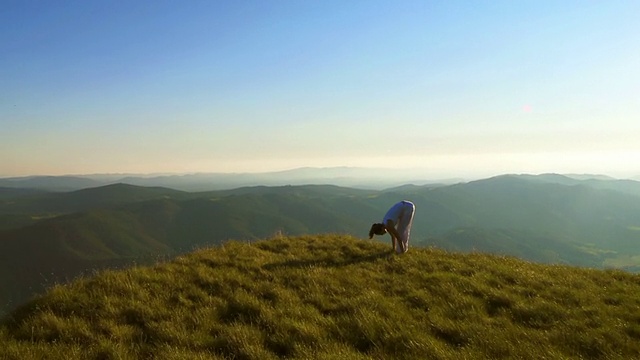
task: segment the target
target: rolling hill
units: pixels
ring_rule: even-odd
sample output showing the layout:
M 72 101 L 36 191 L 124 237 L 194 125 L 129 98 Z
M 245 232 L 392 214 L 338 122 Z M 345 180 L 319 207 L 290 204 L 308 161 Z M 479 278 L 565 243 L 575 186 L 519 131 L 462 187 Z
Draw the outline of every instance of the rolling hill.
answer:
M 333 231 L 347 232 L 358 226 L 364 229 L 368 223 L 350 216 L 350 212 L 374 215 L 377 209 L 349 201 L 344 195 L 361 191 L 324 186 L 241 189 L 220 194 L 188 194 L 160 188 L 144 188 L 127 185 L 113 185 L 100 188 L 83 190 L 67 194 L 48 194 L 42 198 L 30 198 L 25 203 L 30 206 L 41 201 L 56 199 L 61 202 L 52 202 L 49 206 L 59 211 L 80 208 L 92 209 L 41 220 L 27 226 L 0 231 L 0 310 L 7 310 L 22 302 L 34 293 L 39 293 L 52 284 L 74 278 L 79 274 L 106 267 L 145 262 L 162 257 L 173 256 L 202 246 L 219 244 L 230 239 L 254 240 L 278 233 L 299 234 Z
M 39 176 L 0 178 L 0 187 L 36 189 L 50 191 L 70 191 L 119 183 L 148 187 L 163 187 L 192 192 L 213 191 L 263 185 L 271 186 L 322 184 L 330 184 L 348 187 L 371 189 L 382 189 L 412 182 L 418 184 L 432 184 L 433 180 L 425 180 L 421 174 L 417 173 L 409 174 L 405 172 L 390 172 L 384 169 L 347 167 L 327 167 L 323 168 L 306 167 L 282 171 L 258 173 L 210 173 L 176 174 L 100 174 L 69 176 Z M 459 179 L 444 179 L 436 182 L 448 184 L 463 181 Z
M 585 246 L 579 243 L 572 243 L 545 236 L 532 232 L 509 229 L 488 229 L 477 227 L 461 227 L 450 231 L 440 236 L 428 238 L 423 244 L 457 252 L 482 252 L 503 255 L 509 255 L 541 263 L 558 264 L 569 264 L 590 267 L 602 267 L 602 257 L 604 250 Z
M 599 189 L 612 190 L 630 194 L 636 196 L 640 196 L 640 182 L 629 179 L 617 179 L 603 176 L 589 175 L 567 175 L 553 174 L 531 175 L 526 175 L 509 175 L 508 176 L 521 178 L 526 180 L 550 183 L 555 183 L 565 185 L 583 185 Z
M 94 188 L 90 188 L 68 192 L 47 192 L 24 189 L 10 189 L 4 192 L 4 197 L 0 197 L 0 230 L 16 228 L 35 223 L 43 219 L 47 219 L 66 214 L 110 207 L 121 204 L 126 204 L 155 199 L 178 199 L 187 198 L 192 195 L 185 192 L 164 188 L 142 187 L 119 183 Z
M 388 245 L 340 235 L 321 235 L 296 237 L 278 237 L 250 244 L 234 242 L 184 255 L 170 262 L 120 271 L 107 271 L 53 288 L 5 317 L 0 324 L 0 359 L 46 358 L 51 359 L 122 359 L 145 358 L 168 359 L 226 359 L 329 358 L 354 359 L 387 358 L 420 359 L 557 359 L 561 358 L 626 359 L 640 355 L 640 276 L 622 272 L 535 264 L 512 258 L 481 254 L 450 253 L 433 248 L 413 249 L 401 256 L 392 254 Z
M 419 209 L 436 209 L 429 214 L 433 217 L 424 219 L 422 225 L 430 236 L 440 235 L 458 227 L 481 227 L 487 229 L 511 229 L 532 232 L 561 241 L 573 242 L 619 252 L 639 252 L 640 244 L 640 197 L 612 190 L 598 189 L 585 185 L 564 185 L 552 183 L 535 182 L 508 176 L 502 176 L 484 180 L 433 189 L 429 191 L 412 190 L 398 194 L 413 199 Z
M 162 188 L 148 188 L 123 184 L 117 184 L 65 193 L 35 193 L 17 194 L 0 201 L 0 312 L 15 307 L 34 293 L 40 293 L 51 284 L 72 279 L 77 275 L 108 267 L 145 263 L 158 258 L 171 257 L 204 246 L 219 245 L 229 240 L 254 241 L 278 234 L 297 235 L 335 232 L 365 238 L 372 222 L 378 221 L 391 204 L 401 199 L 411 199 L 418 206 L 412 232 L 412 246 L 434 246 L 457 251 L 481 251 L 516 256 L 536 262 L 594 267 L 614 267 L 635 271 L 640 270 L 640 197 L 619 191 L 595 188 L 584 184 L 569 185 L 514 176 L 502 176 L 474 182 L 445 186 L 401 186 L 382 191 L 356 189 L 325 185 L 285 186 L 272 187 L 260 186 L 196 193 L 191 193 Z M 388 237 L 375 238 L 387 244 Z
M 34 189 L 46 191 L 70 191 L 99 186 L 104 184 L 102 182 L 75 176 L 29 176 L 27 177 L 0 178 L 0 187 L 11 188 Z
M 163 198 L 186 198 L 190 194 L 168 188 L 152 187 L 143 187 L 119 183 L 110 185 L 67 192 L 51 192 L 22 195 L 18 193 L 10 197 L 7 195 L 5 200 L 0 203 L 0 214 L 36 214 L 55 213 L 62 214 L 123 204 Z M 19 188 L 12 191 L 18 192 Z

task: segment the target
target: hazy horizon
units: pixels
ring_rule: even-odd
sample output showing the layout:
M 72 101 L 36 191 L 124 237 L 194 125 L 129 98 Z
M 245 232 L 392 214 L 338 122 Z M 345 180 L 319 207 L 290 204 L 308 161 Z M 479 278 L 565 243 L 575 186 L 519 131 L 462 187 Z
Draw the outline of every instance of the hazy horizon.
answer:
M 310 179 L 337 179 L 343 181 L 349 179 L 356 181 L 373 182 L 404 183 L 408 184 L 414 181 L 425 184 L 442 182 L 447 183 L 464 182 L 488 179 L 494 177 L 510 175 L 518 176 L 523 175 L 539 176 L 548 175 L 559 175 L 581 179 L 600 179 L 609 178 L 619 180 L 631 180 L 640 181 L 640 176 L 619 176 L 603 173 L 574 173 L 540 172 L 536 173 L 526 172 L 510 172 L 473 176 L 431 176 L 428 170 L 416 168 L 410 169 L 400 169 L 396 172 L 389 169 L 357 167 L 303 167 L 271 171 L 237 172 L 185 172 L 179 173 L 175 172 L 153 173 L 74 173 L 53 175 L 49 174 L 37 174 L 13 176 L 0 176 L 0 180 L 7 179 L 13 179 L 47 177 L 77 177 L 110 182 L 124 179 L 128 177 L 143 179 L 195 176 L 195 177 L 220 176 L 247 176 L 258 180 L 263 175 L 268 177 L 275 176 L 284 179 L 287 173 L 293 174 L 290 180 L 297 181 L 305 178 Z
M 515 1 L 442 2 L 416 1 L 295 2 L 289 1 L 115 3 L 106 1 L 47 3 L 8 1 L 0 14 L 0 177 L 40 175 L 107 174 L 262 173 L 306 167 L 374 167 L 404 174 L 419 168 L 427 177 L 476 179 L 509 173 L 547 173 L 600 174 L 620 178 L 640 178 L 640 100 L 640 47 L 636 46 L 640 27 L 640 1 Z
M 306 166 L 267 170 L 227 171 L 193 171 L 173 172 L 169 171 L 161 172 L 84 172 L 80 171 L 68 173 L 62 172 L 46 173 L 0 174 L 0 179 L 38 177 L 90 177 L 94 176 L 113 177 L 125 177 L 129 176 L 144 177 L 199 175 L 217 174 L 224 175 L 254 175 L 280 173 L 284 173 L 307 168 L 320 170 L 341 168 L 358 169 L 377 172 L 375 177 L 386 178 L 412 178 L 416 180 L 450 180 L 454 179 L 470 181 L 505 175 L 540 175 L 555 174 L 569 176 L 577 176 L 610 177 L 616 179 L 627 179 L 640 181 L 640 172 L 609 172 L 568 171 L 564 172 L 552 171 L 537 171 L 529 172 L 525 171 L 485 172 L 471 172 L 465 171 L 441 173 L 434 172 L 429 168 L 385 168 L 342 166 Z

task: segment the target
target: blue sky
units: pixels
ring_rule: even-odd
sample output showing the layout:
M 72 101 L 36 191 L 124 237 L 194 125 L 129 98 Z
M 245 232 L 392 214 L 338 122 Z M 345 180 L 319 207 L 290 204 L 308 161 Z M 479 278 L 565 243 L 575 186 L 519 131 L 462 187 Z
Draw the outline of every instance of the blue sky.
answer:
M 430 177 L 480 177 L 506 173 L 602 173 L 620 177 L 640 176 L 640 1 L 632 1 L 129 1 L 4 1 L 0 9 L 0 176 L 123 173 L 260 172 L 308 166 L 347 166 L 388 168 L 400 173 L 416 169 Z

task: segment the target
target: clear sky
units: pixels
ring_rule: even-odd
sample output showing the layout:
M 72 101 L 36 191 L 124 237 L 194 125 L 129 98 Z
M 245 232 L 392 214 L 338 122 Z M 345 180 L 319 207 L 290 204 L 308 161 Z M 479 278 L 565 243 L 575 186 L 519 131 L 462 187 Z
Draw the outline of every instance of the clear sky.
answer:
M 414 167 L 433 177 L 479 177 L 508 173 L 600 173 L 621 177 L 640 176 L 640 1 L 540 1 L 427 1 L 287 1 L 55 1 L 3 0 L 0 6 L 0 176 L 125 173 L 260 172 L 310 166 L 386 167 L 401 172 Z

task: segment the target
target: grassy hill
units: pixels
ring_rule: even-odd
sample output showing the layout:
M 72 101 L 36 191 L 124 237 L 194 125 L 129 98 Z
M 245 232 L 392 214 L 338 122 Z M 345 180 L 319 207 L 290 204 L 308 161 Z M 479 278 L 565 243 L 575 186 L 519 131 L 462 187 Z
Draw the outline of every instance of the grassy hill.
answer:
M 391 204 L 400 199 L 411 199 L 417 206 L 411 241 L 414 246 L 436 246 L 455 251 L 482 251 L 515 256 L 532 261 L 595 267 L 613 267 L 640 272 L 640 197 L 618 191 L 594 188 L 581 181 L 556 176 L 528 178 L 523 176 L 501 176 L 480 181 L 440 187 L 407 185 L 383 191 L 354 189 L 327 185 L 283 186 L 272 187 L 258 186 L 211 192 L 191 193 L 162 188 L 149 188 L 123 184 L 117 184 L 64 193 L 47 193 L 16 189 L 5 189 L 0 198 L 0 315 L 20 304 L 34 293 L 39 293 L 51 283 L 73 278 L 79 274 L 106 267 L 146 262 L 159 256 L 164 258 L 205 246 L 221 244 L 230 239 L 254 241 L 280 233 L 294 235 L 336 232 L 364 238 L 372 222 L 378 221 Z
M 78 192 L 85 195 L 83 203 L 93 209 L 41 220 L 28 226 L 0 231 L 0 315 L 21 303 L 34 293 L 40 293 L 53 282 L 74 278 L 79 274 L 109 266 L 147 262 L 158 257 L 174 256 L 203 246 L 220 244 L 230 239 L 257 240 L 279 233 L 299 235 L 328 232 L 367 232 L 370 219 L 378 216 L 379 210 L 353 200 L 347 194 L 360 191 L 323 186 L 240 189 L 231 193 L 181 194 L 167 197 L 163 189 L 142 188 L 125 185 L 116 185 L 70 193 L 64 200 L 65 205 L 73 202 L 68 199 L 79 199 Z M 146 197 L 158 197 L 153 200 L 143 201 Z M 118 204 L 129 199 L 130 203 Z M 106 202 L 113 205 L 100 205 Z
M 219 247 L 199 250 L 166 263 L 120 271 L 106 271 L 55 287 L 5 317 L 0 324 L 0 359 L 127 359 L 144 358 L 167 359 L 226 359 L 327 358 L 338 359 L 395 358 L 438 359 L 491 358 L 551 359 L 562 358 L 623 359 L 640 355 L 640 276 L 618 271 L 593 270 L 529 263 L 513 258 L 475 253 L 467 255 L 428 248 L 413 248 L 402 256 L 390 254 L 390 245 L 361 240 L 343 234 L 274 238 L 254 243 L 229 242 Z

